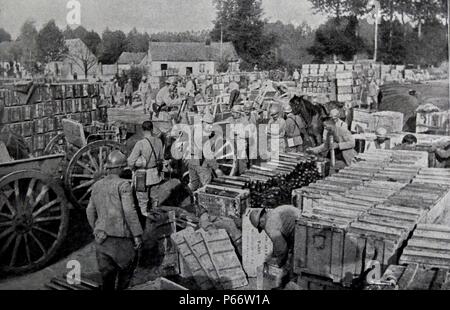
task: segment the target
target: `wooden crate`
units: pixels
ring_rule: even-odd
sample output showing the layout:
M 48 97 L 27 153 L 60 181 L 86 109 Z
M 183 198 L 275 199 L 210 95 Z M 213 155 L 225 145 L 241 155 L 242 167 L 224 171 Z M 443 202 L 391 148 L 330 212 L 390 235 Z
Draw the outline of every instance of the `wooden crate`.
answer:
M 448 269 L 425 268 L 416 264 L 408 264 L 407 266 L 393 265 L 389 266 L 383 275 L 380 280 L 380 284 L 370 285 L 366 288 L 369 290 L 450 290 L 450 273 Z
M 186 229 L 182 231 L 171 235 L 171 237 L 177 247 L 180 254 L 183 258 L 189 270 L 197 284 L 201 289 L 233 289 L 245 286 L 248 284 L 246 276 L 236 255 L 235 250 L 225 230 L 218 230 L 206 232 L 201 230 L 195 232 L 193 229 Z
M 222 216 L 234 218 L 240 218 L 245 211 L 250 205 L 250 194 L 249 190 L 234 189 L 213 185 L 208 185 L 195 192 L 195 197 L 198 205 L 208 211 L 209 214 L 215 216 Z M 232 197 L 225 196 L 225 191 L 236 196 Z M 206 191 L 213 190 L 219 194 L 211 194 Z
M 295 231 L 294 260 L 294 272 L 297 274 L 305 273 L 323 277 L 337 282 L 341 282 L 344 276 L 343 272 L 345 232 L 348 226 L 348 221 L 339 221 L 315 217 L 311 218 L 307 218 L 301 217 L 297 222 Z
M 242 263 L 244 270 L 249 278 L 257 278 L 257 268 L 263 265 L 264 263 L 272 254 L 273 244 L 267 234 L 263 230 L 260 234 L 257 229 L 250 223 L 249 214 L 256 209 L 248 208 L 242 218 Z
M 398 262 L 399 253 L 410 232 L 405 228 L 401 228 L 389 221 L 374 223 L 368 223 L 366 219 L 361 219 L 350 224 L 350 226 L 347 231 L 345 241 L 344 260 L 346 263 L 344 269 L 344 274 L 353 275 L 354 278 L 361 276 L 367 269 L 371 261 L 378 261 L 382 268 L 386 268 L 390 265 Z
M 149 291 L 156 290 L 160 291 L 169 290 L 188 290 L 188 289 L 178 284 L 163 277 L 162 277 L 152 281 L 130 288 L 130 290 L 136 290 Z
M 450 268 L 450 229 L 448 226 L 432 224 L 419 224 L 407 244 L 400 258 L 400 264 L 406 264 L 415 263 L 428 268 Z
M 335 283 L 329 279 L 303 273 L 303 274 L 299 275 L 297 279 L 297 285 L 303 290 L 347 290 L 349 289 L 341 285 Z

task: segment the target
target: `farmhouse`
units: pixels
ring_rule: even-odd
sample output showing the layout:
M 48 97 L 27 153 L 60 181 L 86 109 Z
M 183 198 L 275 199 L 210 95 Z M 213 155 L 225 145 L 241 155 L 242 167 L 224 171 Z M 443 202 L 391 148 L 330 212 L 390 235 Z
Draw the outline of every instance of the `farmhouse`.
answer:
M 201 43 L 195 42 L 150 42 L 147 61 L 151 75 L 155 76 L 178 75 L 182 76 L 191 75 L 214 74 L 217 72 L 218 68 L 221 63 L 228 63 L 228 71 L 239 71 L 239 58 L 233 44 L 228 42 L 223 44 L 214 42 Z

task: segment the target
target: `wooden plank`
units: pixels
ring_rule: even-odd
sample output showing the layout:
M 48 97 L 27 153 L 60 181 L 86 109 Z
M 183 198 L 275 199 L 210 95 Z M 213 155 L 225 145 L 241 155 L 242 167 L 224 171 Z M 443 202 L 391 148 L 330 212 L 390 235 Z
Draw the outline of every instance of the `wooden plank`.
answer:
M 406 268 L 399 280 L 398 283 L 399 288 L 402 289 L 407 289 L 412 281 L 413 281 L 415 275 L 418 269 L 419 268 L 417 264 L 409 264 Z

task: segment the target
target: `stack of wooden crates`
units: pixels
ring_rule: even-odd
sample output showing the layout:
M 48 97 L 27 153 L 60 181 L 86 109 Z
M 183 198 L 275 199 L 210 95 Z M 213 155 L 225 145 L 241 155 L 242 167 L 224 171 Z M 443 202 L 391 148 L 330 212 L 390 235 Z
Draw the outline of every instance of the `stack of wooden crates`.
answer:
M 434 222 L 442 212 L 442 206 L 446 204 L 450 196 L 449 188 L 411 182 L 420 174 L 421 169 L 427 169 L 427 154 L 420 152 L 394 151 L 377 151 L 377 152 L 359 155 L 360 162 L 323 181 L 318 182 L 306 188 L 299 189 L 293 194 L 296 206 L 302 209 L 303 213 L 297 224 L 295 240 L 294 261 L 294 270 L 299 276 L 299 284 L 307 288 L 316 280 L 322 288 L 349 287 L 356 285 L 374 261 L 378 262 L 383 270 L 389 266 L 398 262 L 400 252 L 418 223 L 423 222 Z
M 62 131 L 62 118 L 70 118 L 87 126 L 97 119 L 97 106 L 99 95 L 99 84 L 50 84 L 42 85 L 32 85 L 26 94 L 17 91 L 11 87 L 0 89 L 0 104 L 5 107 L 2 119 L 0 121 L 6 128 L 19 135 L 24 137 L 25 141 L 31 149 L 33 156 L 42 156 L 45 148 L 52 138 Z

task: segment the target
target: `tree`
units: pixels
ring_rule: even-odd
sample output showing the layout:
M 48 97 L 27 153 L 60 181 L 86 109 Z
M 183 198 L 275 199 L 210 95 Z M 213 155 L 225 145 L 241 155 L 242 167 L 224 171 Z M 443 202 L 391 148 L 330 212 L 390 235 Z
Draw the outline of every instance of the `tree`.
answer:
M 134 90 L 138 89 L 139 85 L 142 80 L 142 77 L 148 75 L 148 71 L 146 67 L 134 66 L 133 66 L 127 71 L 126 72 L 126 76 L 130 79 L 132 80 L 133 88 Z
M 265 28 L 265 32 L 272 34 L 276 37 L 278 46 L 276 49 L 277 54 L 276 57 L 280 65 L 286 66 L 292 69 L 306 63 L 312 63 L 313 58 L 306 49 L 314 43 L 314 32 L 306 22 L 296 27 L 291 24 L 286 25 L 279 21 L 273 23 L 268 23 Z
M 368 0 L 309 0 L 311 3 L 315 12 L 318 13 L 322 13 L 330 16 L 334 18 L 336 23 L 339 24 L 342 17 L 355 16 L 359 17 L 365 13 L 367 9 Z
M 263 69 L 269 68 L 274 65 L 275 57 L 274 48 L 274 37 L 265 33 L 264 28 L 267 22 L 263 18 L 263 12 L 260 0 L 215 0 L 217 11 L 217 17 L 215 21 L 215 25 L 211 33 L 211 39 L 218 42 L 222 39 L 233 43 L 239 56 L 244 60 L 241 66 L 244 69 L 252 69 L 256 65 Z
M 144 52 L 148 52 L 149 46 L 150 36 L 146 33 L 139 33 L 136 28 L 134 28 L 127 34 L 126 46 L 125 50 L 129 52 L 135 52 L 133 53 Z
M 335 18 L 329 20 L 318 28 L 315 35 L 315 39 L 313 45 L 308 50 L 311 54 L 315 56 L 315 61 L 321 62 L 330 57 L 331 56 L 339 56 L 344 60 L 352 60 L 353 56 L 362 51 L 366 51 L 364 41 L 357 33 L 356 28 L 359 26 L 356 17 L 346 17 L 339 20 L 339 21 Z
M 0 29 L 0 42 L 11 41 L 11 36 L 5 29 L 1 28 Z
M 101 37 L 93 30 L 89 31 L 87 30 L 82 26 L 76 27 L 78 28 L 73 29 L 68 26 L 67 26 L 63 33 L 66 40 L 67 39 L 75 39 L 77 38 L 82 40 L 89 48 L 94 54 L 97 54 L 97 51 L 99 46 L 101 42 Z
M 75 41 L 70 47 L 66 53 L 65 57 L 71 60 L 77 66 L 82 69 L 86 78 L 87 78 L 90 70 L 96 66 L 98 62 L 96 56 L 92 52 L 87 45 L 83 44 L 83 41 Z
M 149 41 L 152 42 L 204 42 L 208 39 L 210 35 L 210 31 L 206 30 L 201 31 L 196 32 L 192 31 L 188 31 L 176 33 L 172 32 L 160 32 L 149 35 Z
M 126 35 L 121 31 L 113 31 L 106 29 L 102 35 L 102 41 L 98 48 L 98 53 L 99 61 L 104 64 L 114 64 L 125 50 L 127 42 Z
M 97 55 L 99 46 L 100 45 L 102 40 L 98 33 L 94 32 L 96 31 L 91 30 L 90 32 L 86 33 L 86 35 L 82 38 L 81 38 L 83 41 L 94 54 Z
M 37 45 L 39 58 L 42 62 L 47 63 L 60 60 L 63 55 L 67 53 L 67 49 L 65 45 L 65 40 L 64 36 L 62 32 L 56 25 L 54 20 L 51 20 L 42 28 L 38 35 L 37 40 Z
M 32 74 L 40 73 L 43 69 L 38 60 L 38 49 L 37 44 L 38 32 L 35 26 L 35 22 L 31 20 L 27 20 L 21 27 L 20 34 L 17 40 L 20 47 L 20 61 L 24 66 L 26 70 Z

